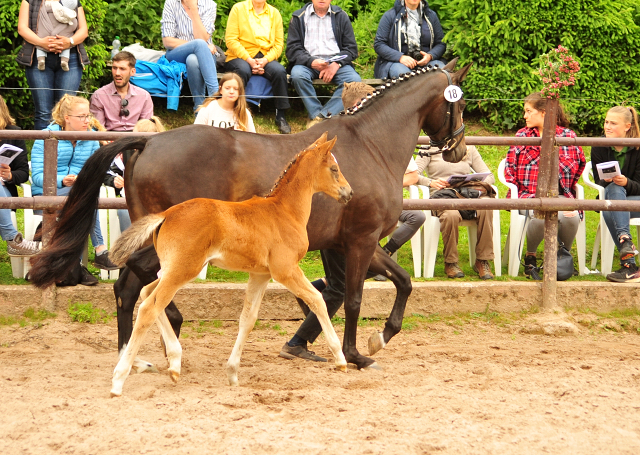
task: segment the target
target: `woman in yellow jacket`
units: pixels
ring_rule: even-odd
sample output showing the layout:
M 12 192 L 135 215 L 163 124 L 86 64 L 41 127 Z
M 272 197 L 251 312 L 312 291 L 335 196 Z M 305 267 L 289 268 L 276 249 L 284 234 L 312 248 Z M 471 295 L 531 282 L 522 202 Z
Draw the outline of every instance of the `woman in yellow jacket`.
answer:
M 281 133 L 288 134 L 292 131 L 285 118 L 285 110 L 290 107 L 288 98 L 286 69 L 277 61 L 282 53 L 284 43 L 282 18 L 278 10 L 272 6 L 267 4 L 265 0 L 245 0 L 235 4 L 229 13 L 225 37 L 227 49 L 225 71 L 237 73 L 243 80 L 245 87 L 252 75 L 260 75 L 271 81 L 275 98 L 276 114 L 276 123 Z

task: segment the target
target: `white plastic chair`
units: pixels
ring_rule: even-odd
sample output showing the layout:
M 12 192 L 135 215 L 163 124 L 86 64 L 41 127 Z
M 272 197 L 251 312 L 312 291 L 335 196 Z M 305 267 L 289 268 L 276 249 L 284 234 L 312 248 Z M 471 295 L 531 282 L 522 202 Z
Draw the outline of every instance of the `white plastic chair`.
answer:
M 414 277 L 422 277 L 421 271 L 423 256 L 423 230 L 426 224 L 426 221 L 410 240 L 412 252 L 414 271 Z M 411 199 L 420 199 L 420 192 L 428 198 L 429 192 L 427 187 L 420 185 L 412 185 L 408 188 Z M 400 221 L 399 224 L 403 224 Z
M 24 209 L 24 230 L 25 228 L 24 237 L 27 240 L 33 240 L 37 226 L 42 220 L 42 215 L 34 215 L 34 209 Z M 32 197 L 31 185 L 24 182 L 21 186 L 23 190 L 23 197 Z
M 424 224 L 424 278 L 433 278 L 436 259 L 438 251 L 438 244 L 440 236 L 440 223 L 439 218 L 431 214 L 431 210 L 425 211 L 427 218 Z M 498 210 L 493 210 L 493 238 L 494 260 L 495 276 L 501 276 L 502 262 L 500 253 L 501 249 L 500 215 Z M 463 220 L 459 225 L 467 227 L 469 248 L 469 261 L 471 266 L 475 265 L 476 255 L 475 251 L 477 244 L 477 224 L 475 220 Z M 429 189 L 423 186 L 423 199 L 429 199 Z M 498 191 L 496 187 L 492 186 L 496 192 L 496 197 L 498 197 Z
M 521 215 L 518 209 L 510 210 L 510 226 L 502 259 L 504 261 L 508 261 L 508 275 L 517 277 L 526 236 L 526 230 L 530 219 L 524 215 Z M 578 257 L 579 274 L 584 276 L 586 259 L 586 226 L 585 219 L 581 219 L 576 236 L 576 246 Z M 505 172 L 506 159 L 502 159 L 498 168 L 498 178 L 506 187 L 510 189 L 510 199 L 518 199 L 518 193 L 517 186 L 506 181 Z M 574 187 L 577 199 L 584 199 L 584 188 L 577 183 Z M 570 245 L 565 246 L 570 249 Z
M 591 269 L 595 269 L 597 265 L 598 254 L 601 252 L 601 273 L 604 275 L 611 273 L 612 269 L 614 253 L 616 248 L 615 243 L 605 223 L 603 215 L 604 211 L 600 211 L 600 218 L 594 242 L 592 256 Z M 593 171 L 591 161 L 588 161 L 582 175 L 583 180 L 586 185 L 598 191 L 600 201 L 605 199 L 604 193 L 606 188 L 596 184 L 593 180 Z M 630 226 L 636 226 L 638 239 L 640 239 L 640 218 L 630 218 Z
M 98 212 L 98 218 L 100 223 L 100 227 L 107 249 L 111 249 L 111 248 L 121 234 L 120 230 L 118 214 L 116 209 L 100 209 Z M 100 198 L 115 198 L 116 196 L 115 189 L 111 187 L 103 185 L 100 189 Z M 108 271 L 106 270 L 100 269 L 100 278 L 103 280 L 109 279 L 114 280 L 119 277 L 119 270 Z

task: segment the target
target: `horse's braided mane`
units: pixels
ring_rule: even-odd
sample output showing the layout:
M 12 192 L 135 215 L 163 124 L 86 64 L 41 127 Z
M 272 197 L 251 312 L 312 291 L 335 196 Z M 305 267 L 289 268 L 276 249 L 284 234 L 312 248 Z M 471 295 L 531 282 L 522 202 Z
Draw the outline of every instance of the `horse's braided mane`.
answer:
M 274 196 L 274 194 L 278 188 L 280 183 L 286 175 L 296 163 L 298 163 L 299 158 L 305 153 L 311 150 L 314 150 L 317 146 L 313 144 L 312 146 L 298 153 L 294 157 L 288 164 L 282 172 L 278 178 L 269 192 L 265 197 L 265 198 Z
M 426 67 L 422 67 L 400 75 L 396 78 L 386 78 L 382 80 L 382 84 L 376 88 L 374 92 L 364 97 L 352 107 L 346 109 L 340 112 L 338 115 L 353 115 L 367 107 L 375 100 L 376 100 L 383 96 L 387 89 L 396 88 L 401 83 L 416 76 L 437 71 L 443 71 L 439 68 Z

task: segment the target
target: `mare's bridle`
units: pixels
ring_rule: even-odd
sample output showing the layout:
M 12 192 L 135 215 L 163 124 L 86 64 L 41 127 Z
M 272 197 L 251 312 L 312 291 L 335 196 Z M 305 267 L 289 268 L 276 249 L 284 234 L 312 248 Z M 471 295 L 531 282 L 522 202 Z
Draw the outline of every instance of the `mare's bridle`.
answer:
M 430 144 L 417 147 L 420 151 L 418 153 L 419 156 L 429 156 L 442 153 L 456 148 L 464 136 L 465 126 L 464 121 L 460 127 L 454 130 L 454 119 L 452 114 L 454 105 L 457 101 L 448 101 L 447 111 L 444 122 L 438 130 L 434 133 L 429 133 Z M 437 141 L 432 139 L 433 136 L 438 134 L 448 123 L 450 132 L 444 139 Z M 450 74 L 447 70 L 442 69 L 443 73 L 447 76 L 449 86 L 453 85 L 452 79 Z M 432 148 L 436 148 L 436 151 L 427 151 Z

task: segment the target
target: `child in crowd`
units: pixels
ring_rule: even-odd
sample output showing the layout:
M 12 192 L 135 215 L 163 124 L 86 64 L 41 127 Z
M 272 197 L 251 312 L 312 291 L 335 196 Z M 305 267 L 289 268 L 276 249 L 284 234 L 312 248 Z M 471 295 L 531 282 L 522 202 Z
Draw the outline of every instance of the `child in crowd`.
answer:
M 237 130 L 256 133 L 251 113 L 247 108 L 243 81 L 236 73 L 226 73 L 219 82 L 220 88 L 212 97 L 207 99 L 197 110 L 198 114 L 194 123 L 197 124 L 209 125 L 222 128 L 231 128 Z
M 124 190 L 124 172 L 125 166 L 122 158 L 122 154 L 118 154 L 112 163 L 104 181 L 105 185 L 115 188 L 117 196 L 125 197 Z M 133 132 L 163 132 L 165 129 L 159 117 L 153 116 L 149 119 L 140 119 L 134 127 Z M 130 215 L 127 209 L 118 209 L 118 214 L 120 231 L 123 232 L 131 225 Z
M 75 10 L 78 6 L 78 0 L 46 0 L 43 8 L 41 8 L 38 17 L 38 29 L 37 33 L 40 38 L 51 36 L 63 36 L 69 38 L 73 36 L 78 27 L 77 16 Z M 44 71 L 47 51 L 40 47 L 36 47 L 37 66 L 40 71 Z M 69 48 L 61 51 L 60 56 L 61 61 L 59 66 L 65 71 L 69 71 L 68 63 L 71 49 Z

